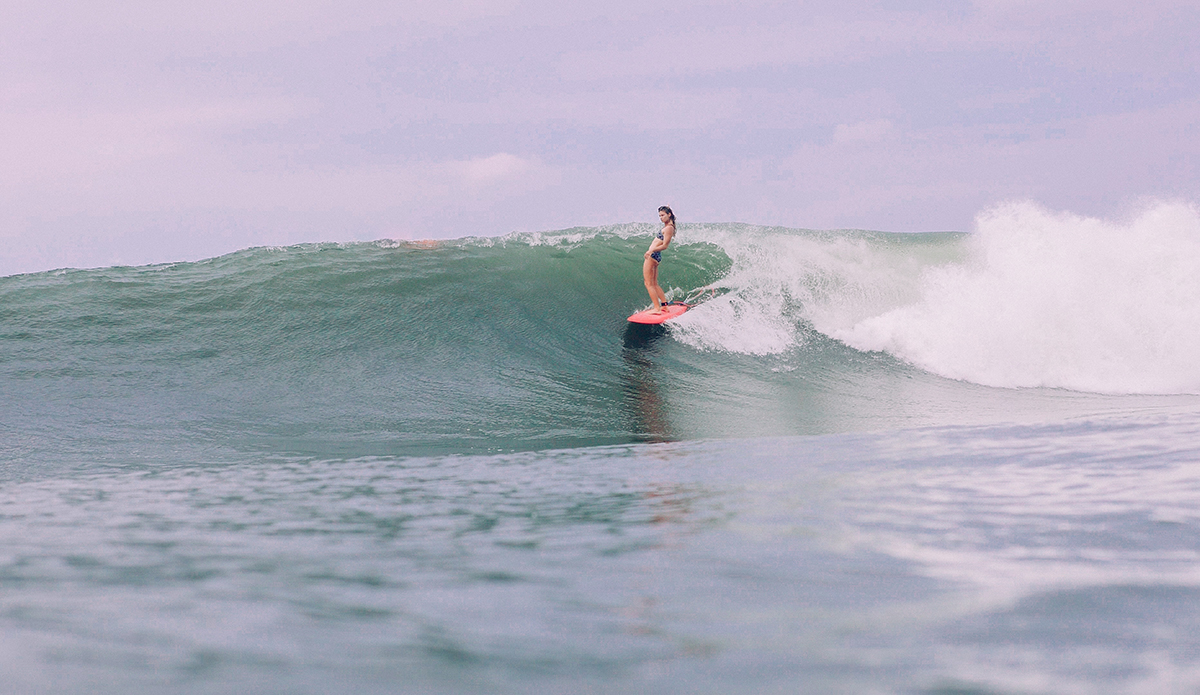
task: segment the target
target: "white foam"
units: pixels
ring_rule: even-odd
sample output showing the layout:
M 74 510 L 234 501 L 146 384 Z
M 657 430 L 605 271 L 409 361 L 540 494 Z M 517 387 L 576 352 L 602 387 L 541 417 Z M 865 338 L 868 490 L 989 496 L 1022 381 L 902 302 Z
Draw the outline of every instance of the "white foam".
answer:
M 849 233 L 818 233 L 734 225 L 723 225 L 690 231 L 687 242 L 707 242 L 719 245 L 733 262 L 729 273 L 713 285 L 726 294 L 705 302 L 673 323 L 673 335 L 696 348 L 759 355 L 781 354 L 803 343 L 802 325 L 808 322 L 835 327 L 852 323 L 916 299 L 916 288 L 921 269 L 928 265 L 928 261 L 864 235 Z
M 1051 212 L 1031 203 L 1010 203 L 980 214 L 970 243 L 971 261 L 927 270 L 920 279 L 918 300 L 862 320 L 828 311 L 817 327 L 858 349 L 886 351 L 933 373 L 986 385 L 1006 387 L 1055 387 L 1105 393 L 1200 393 L 1200 212 L 1183 203 L 1157 203 L 1130 221 L 1122 223 Z

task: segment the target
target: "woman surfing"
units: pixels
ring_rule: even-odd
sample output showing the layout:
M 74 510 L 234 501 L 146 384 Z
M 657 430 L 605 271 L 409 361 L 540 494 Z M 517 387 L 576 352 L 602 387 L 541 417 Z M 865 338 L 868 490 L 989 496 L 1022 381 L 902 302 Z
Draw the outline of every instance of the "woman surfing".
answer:
M 663 307 L 669 303 L 664 292 L 658 283 L 658 267 L 661 260 L 661 252 L 669 247 L 671 241 L 676 231 L 676 222 L 674 213 L 669 206 L 661 206 L 658 210 L 658 215 L 663 226 L 658 232 L 644 256 L 643 271 L 644 282 L 653 304 L 652 314 L 660 314 L 664 311 Z

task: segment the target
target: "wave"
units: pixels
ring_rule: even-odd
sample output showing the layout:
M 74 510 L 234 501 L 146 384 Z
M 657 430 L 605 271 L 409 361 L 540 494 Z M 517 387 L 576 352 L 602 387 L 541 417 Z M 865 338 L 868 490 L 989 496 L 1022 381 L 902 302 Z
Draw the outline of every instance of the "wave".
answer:
M 631 329 L 624 317 L 649 303 L 640 278 L 640 258 L 655 229 L 644 224 L 432 242 L 382 242 L 251 249 L 201 262 L 56 272 L 0 278 L 0 383 L 9 397 L 0 414 L 27 447 L 54 446 L 64 460 L 93 451 L 95 437 L 136 444 L 141 456 L 161 455 L 182 441 L 216 442 L 232 450 L 314 451 L 340 455 L 405 454 L 585 446 L 685 438 L 821 433 L 1037 417 L 1129 406 L 1127 402 L 1063 393 L 1001 393 L 978 386 L 1052 387 L 1111 394 L 1188 394 L 1200 389 L 1197 344 L 1199 222 L 1192 207 L 1161 204 L 1124 226 L 1051 213 L 1029 205 L 1012 205 L 984 214 L 975 233 L 898 234 L 864 231 L 823 232 L 735 224 L 683 225 L 662 266 L 662 280 L 673 298 L 698 297 L 698 306 L 665 328 Z M 141 438 L 152 429 L 157 448 Z

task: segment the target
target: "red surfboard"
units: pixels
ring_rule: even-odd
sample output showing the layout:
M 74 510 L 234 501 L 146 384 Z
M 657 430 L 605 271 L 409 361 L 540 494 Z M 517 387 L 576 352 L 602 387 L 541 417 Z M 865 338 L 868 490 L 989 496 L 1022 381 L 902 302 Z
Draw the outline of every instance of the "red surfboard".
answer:
M 628 321 L 634 323 L 656 325 L 677 317 L 683 314 L 690 308 L 688 305 L 676 303 L 664 306 L 662 312 L 657 314 L 653 313 L 653 307 L 636 313 L 628 317 Z

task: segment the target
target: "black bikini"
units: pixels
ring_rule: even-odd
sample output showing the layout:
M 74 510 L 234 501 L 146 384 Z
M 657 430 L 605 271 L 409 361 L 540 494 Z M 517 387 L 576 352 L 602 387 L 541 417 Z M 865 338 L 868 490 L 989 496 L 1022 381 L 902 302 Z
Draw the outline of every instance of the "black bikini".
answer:
M 650 257 L 657 262 L 661 262 L 661 251 L 654 251 Z M 662 230 L 660 229 L 657 234 L 657 239 L 661 240 L 665 238 Z

